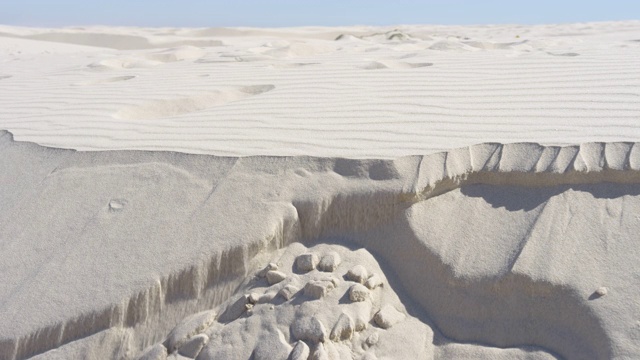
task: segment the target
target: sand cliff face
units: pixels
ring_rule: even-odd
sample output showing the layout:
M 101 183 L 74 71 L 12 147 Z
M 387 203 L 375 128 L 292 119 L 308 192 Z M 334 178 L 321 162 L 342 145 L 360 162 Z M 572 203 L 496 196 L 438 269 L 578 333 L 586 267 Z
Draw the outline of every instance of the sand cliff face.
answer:
M 385 281 L 403 315 L 435 335 L 419 355 L 428 358 L 445 358 L 464 353 L 490 358 L 522 356 L 603 359 L 633 357 L 639 355 L 638 340 L 636 265 L 639 255 L 634 246 L 640 225 L 640 147 L 633 143 L 594 143 L 565 147 L 547 147 L 534 144 L 484 144 L 437 154 L 386 160 L 361 160 L 303 157 L 268 157 L 226 158 L 165 152 L 116 151 L 106 152 L 78 152 L 13 141 L 10 132 L 0 135 L 0 215 L 3 281 L 0 285 L 0 352 L 3 358 L 22 359 L 38 354 L 43 357 L 136 358 L 147 346 L 165 341 L 171 330 L 188 316 L 208 309 L 221 315 L 229 303 L 245 292 L 247 279 L 295 243 L 365 249 Z M 389 356 L 393 340 L 366 348 L 375 355 Z M 299 332 L 283 333 L 279 341 L 293 347 L 301 339 Z M 385 332 L 370 313 L 369 327 Z M 229 323 L 214 314 L 212 322 Z M 339 278 L 349 269 L 341 268 L 336 273 Z M 327 330 L 336 326 L 325 319 Z M 247 313 L 237 321 L 248 321 Z

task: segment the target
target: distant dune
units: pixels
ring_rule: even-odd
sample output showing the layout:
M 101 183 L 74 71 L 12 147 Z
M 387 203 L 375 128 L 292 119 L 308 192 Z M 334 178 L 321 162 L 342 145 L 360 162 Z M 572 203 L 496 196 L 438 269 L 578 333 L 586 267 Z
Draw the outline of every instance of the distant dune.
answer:
M 43 145 L 84 150 L 138 149 L 143 150 L 167 150 L 228 156 L 274 155 L 282 156 L 299 155 L 382 158 L 425 154 L 485 142 L 534 142 L 551 145 L 565 145 L 597 141 L 637 141 L 640 135 L 640 22 L 624 22 L 523 26 L 429 26 L 251 29 L 110 28 L 106 27 L 43 29 L 0 26 L 0 128 L 10 130 L 18 140 L 32 141 Z M 252 87 L 272 88 L 243 96 L 232 92 Z

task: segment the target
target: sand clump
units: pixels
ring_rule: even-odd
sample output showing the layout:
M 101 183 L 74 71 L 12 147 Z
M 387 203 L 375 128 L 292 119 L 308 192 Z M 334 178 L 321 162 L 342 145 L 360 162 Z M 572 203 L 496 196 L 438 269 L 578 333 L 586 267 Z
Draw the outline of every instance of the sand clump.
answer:
M 310 355 L 310 349 L 308 345 L 303 341 L 297 341 L 289 357 L 290 360 L 308 360 L 308 359 Z
M 402 308 L 400 300 L 388 286 L 379 286 L 371 290 L 359 282 L 339 279 L 355 268 L 358 274 L 375 272 L 382 283 L 386 281 L 374 258 L 364 249 L 353 251 L 337 245 L 318 245 L 308 249 L 299 244 L 294 244 L 280 252 L 279 259 L 248 278 L 238 291 L 244 294 L 208 312 L 189 318 L 176 328 L 164 342 L 170 359 L 173 353 L 200 360 L 224 358 L 226 349 L 232 345 L 236 359 L 248 359 L 252 356 L 269 359 L 268 353 L 260 354 L 259 342 L 269 338 L 270 343 L 282 338 L 282 348 L 288 349 L 287 357 L 291 359 L 337 359 L 336 354 L 353 354 L 355 359 L 375 350 L 376 345 L 386 340 L 380 331 L 403 320 L 399 315 L 385 310 L 388 306 Z M 279 282 L 270 283 L 264 276 L 264 269 L 269 269 L 266 274 L 292 269 L 305 270 L 301 273 L 287 272 Z M 316 264 L 328 253 L 331 266 L 335 265 L 334 270 L 330 272 L 315 270 Z M 276 292 L 283 296 L 271 298 L 267 303 L 258 301 L 263 293 Z M 414 319 L 406 325 L 424 330 L 429 328 Z M 147 358 L 163 349 L 153 344 L 146 353 Z M 210 322 L 210 314 L 218 313 L 222 314 L 214 324 Z M 384 313 L 382 324 L 387 327 L 379 326 L 376 313 Z M 247 304 L 251 304 L 250 312 L 241 309 Z M 397 344 L 385 344 L 389 347 L 407 345 Z M 299 291 L 297 287 L 303 284 L 304 292 Z M 337 301 L 345 295 L 347 302 Z M 338 257 L 342 261 L 337 265 Z
M 360 284 L 355 284 L 350 287 L 349 292 L 349 299 L 354 302 L 359 302 L 366 301 L 369 297 L 369 290 L 364 286 Z
M 192 337 L 197 334 L 201 333 L 206 328 L 212 324 L 216 317 L 216 313 L 212 311 L 205 311 L 191 316 L 187 318 L 180 324 L 172 330 L 163 344 L 167 349 L 171 352 L 180 347 Z
M 280 282 L 286 279 L 287 275 L 280 271 L 272 270 L 266 273 L 266 278 L 268 282 L 268 283 L 272 285 Z
M 205 334 L 198 334 L 189 339 L 189 340 L 180 347 L 178 354 L 190 358 L 196 358 L 199 353 L 201 352 L 202 348 L 206 345 L 210 338 Z
M 346 275 L 346 278 L 351 281 L 357 282 L 361 284 L 364 284 L 369 277 L 368 271 L 367 270 L 364 266 L 360 265 L 356 265 L 356 266 L 349 270 Z
M 329 292 L 335 288 L 335 283 L 330 279 L 323 279 L 321 280 L 312 280 L 307 283 L 304 288 L 304 295 L 315 299 L 319 299 L 323 298 L 328 295 Z
M 323 255 L 318 264 L 318 269 L 325 272 L 334 272 L 341 263 L 341 259 L 339 254 L 335 252 L 331 252 L 331 253 Z
M 318 256 L 315 254 L 302 254 L 296 258 L 296 266 L 298 270 L 304 272 L 308 272 L 315 269 L 319 261 Z
M 384 329 L 387 329 L 399 322 L 405 319 L 405 315 L 399 311 L 394 307 L 390 305 L 386 305 L 379 311 L 378 311 L 374 317 L 374 320 L 377 325 Z

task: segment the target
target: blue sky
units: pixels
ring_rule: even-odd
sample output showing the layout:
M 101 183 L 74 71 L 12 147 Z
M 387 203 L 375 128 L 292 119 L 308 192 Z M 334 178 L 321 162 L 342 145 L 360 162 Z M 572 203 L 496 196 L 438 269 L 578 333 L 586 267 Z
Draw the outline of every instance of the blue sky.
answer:
M 541 0 L 533 1 L 511 0 L 402 0 L 398 1 L 358 0 L 326 0 L 322 1 L 268 0 L 225 1 L 211 0 L 101 0 L 0 0 L 0 24 L 35 26 L 109 25 L 211 27 L 220 26 L 248 26 L 271 27 L 315 25 L 372 25 L 431 24 L 552 23 L 640 19 L 640 0 Z

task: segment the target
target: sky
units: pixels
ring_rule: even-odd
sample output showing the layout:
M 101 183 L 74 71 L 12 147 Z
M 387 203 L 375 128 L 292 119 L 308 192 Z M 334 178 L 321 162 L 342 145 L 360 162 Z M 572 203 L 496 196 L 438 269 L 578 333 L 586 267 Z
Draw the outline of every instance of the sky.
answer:
M 0 24 L 11 25 L 51 27 L 82 25 L 150 26 L 159 27 L 223 27 L 237 26 L 270 27 L 304 26 L 431 24 L 527 24 L 627 20 L 640 20 L 640 0 L 436 0 L 386 0 L 327 0 L 319 1 L 287 0 L 231 0 L 225 1 L 213 0 L 44 0 L 0 0 Z

